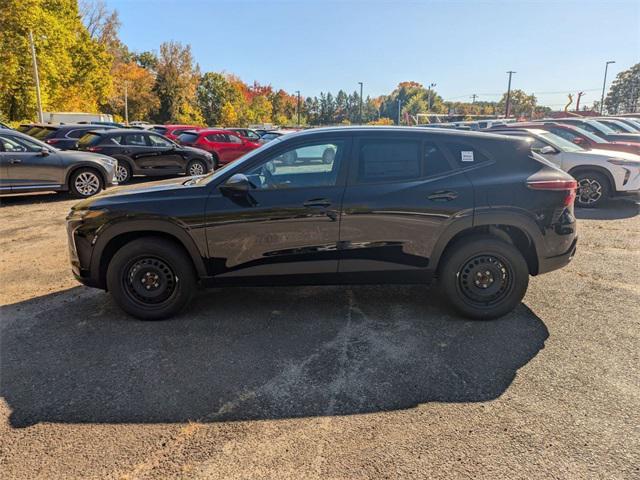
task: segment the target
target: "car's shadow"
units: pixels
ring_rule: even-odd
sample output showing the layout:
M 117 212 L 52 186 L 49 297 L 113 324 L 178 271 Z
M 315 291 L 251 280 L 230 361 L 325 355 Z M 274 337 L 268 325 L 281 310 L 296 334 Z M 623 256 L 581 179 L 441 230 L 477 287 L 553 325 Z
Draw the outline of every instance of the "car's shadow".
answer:
M 159 322 L 139 322 L 123 314 L 106 293 L 81 287 L 0 308 L 0 365 L 1 393 L 11 410 L 10 425 L 21 428 L 39 422 L 89 423 L 216 421 L 355 414 L 409 408 L 427 402 L 476 402 L 494 399 L 506 390 L 519 370 L 543 348 L 549 332 L 542 321 L 523 304 L 503 319 L 485 322 L 464 321 L 427 295 L 427 288 L 410 286 L 250 288 L 215 290 L 200 294 L 187 311 L 174 320 Z
M 575 208 L 575 217 L 582 220 L 617 220 L 635 217 L 640 214 L 640 200 L 632 198 L 614 198 L 605 202 L 602 206 L 595 208 Z

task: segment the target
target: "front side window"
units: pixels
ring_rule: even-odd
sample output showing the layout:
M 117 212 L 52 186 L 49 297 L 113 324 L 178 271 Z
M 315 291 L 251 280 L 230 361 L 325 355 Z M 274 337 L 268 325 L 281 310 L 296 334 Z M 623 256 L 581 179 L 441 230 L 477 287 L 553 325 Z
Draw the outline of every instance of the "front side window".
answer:
M 150 140 L 151 146 L 156 147 L 170 147 L 173 145 L 171 142 L 164 138 L 156 135 L 149 135 L 148 137 Z
M 1 137 L 4 150 L 8 152 L 40 152 L 44 147 L 41 145 L 30 140 L 21 137 L 7 136 L 3 136 Z
M 0 145 L 3 149 L 0 151 L 9 152 L 25 152 L 27 151 L 26 147 L 20 144 L 16 141 L 9 137 L 0 136 Z
M 549 130 L 552 131 L 550 132 L 564 139 L 569 141 L 574 142 L 576 138 L 579 138 L 579 136 L 568 130 L 564 129 L 557 128 L 553 128 Z
M 334 141 L 307 145 L 293 148 L 277 155 L 269 157 L 258 165 L 254 167 L 246 174 L 255 189 L 260 190 L 300 188 L 327 186 L 332 186 L 336 184 L 339 170 L 344 155 L 345 141 Z
M 364 183 L 405 180 L 417 178 L 421 176 L 420 142 L 413 140 L 362 140 L 360 144 L 358 162 L 357 183 Z
M 241 144 L 242 142 L 242 141 L 238 136 L 234 135 L 227 135 L 228 141 L 231 143 Z

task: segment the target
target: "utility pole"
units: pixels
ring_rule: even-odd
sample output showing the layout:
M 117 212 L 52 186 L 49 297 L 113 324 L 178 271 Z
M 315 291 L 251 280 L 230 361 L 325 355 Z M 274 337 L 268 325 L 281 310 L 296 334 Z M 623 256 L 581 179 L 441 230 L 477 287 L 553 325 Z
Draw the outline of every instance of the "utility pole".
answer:
M 398 99 L 398 114 L 397 121 L 398 127 L 401 123 L 401 110 L 402 100 L 400 99 Z
M 358 82 L 360 86 L 359 113 L 359 123 L 362 124 L 363 122 L 363 82 Z
M 38 120 L 41 124 L 44 121 L 42 108 L 39 76 L 37 62 L 35 47 L 33 37 L 32 30 L 29 30 L 29 37 L 32 57 L 34 78 L 35 82 L 36 90 L 36 94 L 38 114 Z
M 301 98 L 300 96 L 300 92 L 299 90 L 295 92 L 297 95 L 297 123 L 298 127 L 300 126 L 301 122 L 301 118 L 300 113 L 301 115 L 300 106 L 300 102 Z
M 510 110 L 510 95 L 511 87 L 512 75 L 518 72 L 512 71 L 508 71 L 507 73 L 509 74 L 508 87 L 506 102 L 505 109 L 505 118 L 509 118 Z
M 128 127 L 129 123 L 128 106 L 128 83 L 125 79 L 124 84 L 124 107 L 125 119 L 125 123 Z
M 576 112 L 579 112 L 580 103 L 581 97 L 586 93 L 584 92 L 578 92 L 576 107 Z
M 476 94 L 472 94 L 471 99 L 472 97 L 472 104 L 476 104 L 475 103 L 477 96 Z
M 607 61 L 605 65 L 605 69 L 603 85 L 602 92 L 600 107 L 600 115 L 604 114 L 603 113 L 603 110 L 605 94 L 606 80 L 607 76 L 608 66 L 610 64 L 617 63 L 614 61 Z
M 430 113 L 432 106 L 432 88 L 436 86 L 436 83 L 431 83 L 428 87 L 428 110 Z

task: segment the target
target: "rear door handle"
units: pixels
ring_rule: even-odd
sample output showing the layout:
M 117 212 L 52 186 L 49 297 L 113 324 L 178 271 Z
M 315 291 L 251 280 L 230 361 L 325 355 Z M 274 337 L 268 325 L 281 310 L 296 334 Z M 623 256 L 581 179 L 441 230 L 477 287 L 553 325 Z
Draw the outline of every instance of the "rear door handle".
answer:
M 9 162 L 11 164 L 18 164 L 22 162 L 22 160 L 20 159 L 10 159 Z
M 325 208 L 330 206 L 331 202 L 327 199 L 319 198 L 321 199 L 312 199 L 305 202 L 303 203 L 304 207 L 311 207 L 309 208 L 318 207 Z
M 444 191 L 437 191 L 430 194 L 427 198 L 433 201 L 450 201 L 455 199 L 458 197 L 458 193 L 454 191 L 448 191 L 442 190 Z

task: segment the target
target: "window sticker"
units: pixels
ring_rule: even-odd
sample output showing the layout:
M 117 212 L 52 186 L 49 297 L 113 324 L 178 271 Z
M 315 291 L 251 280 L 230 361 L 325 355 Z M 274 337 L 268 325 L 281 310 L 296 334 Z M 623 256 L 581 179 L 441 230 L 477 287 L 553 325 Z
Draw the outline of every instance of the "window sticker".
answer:
M 461 161 L 464 162 L 474 162 L 474 152 L 472 151 L 461 151 Z

